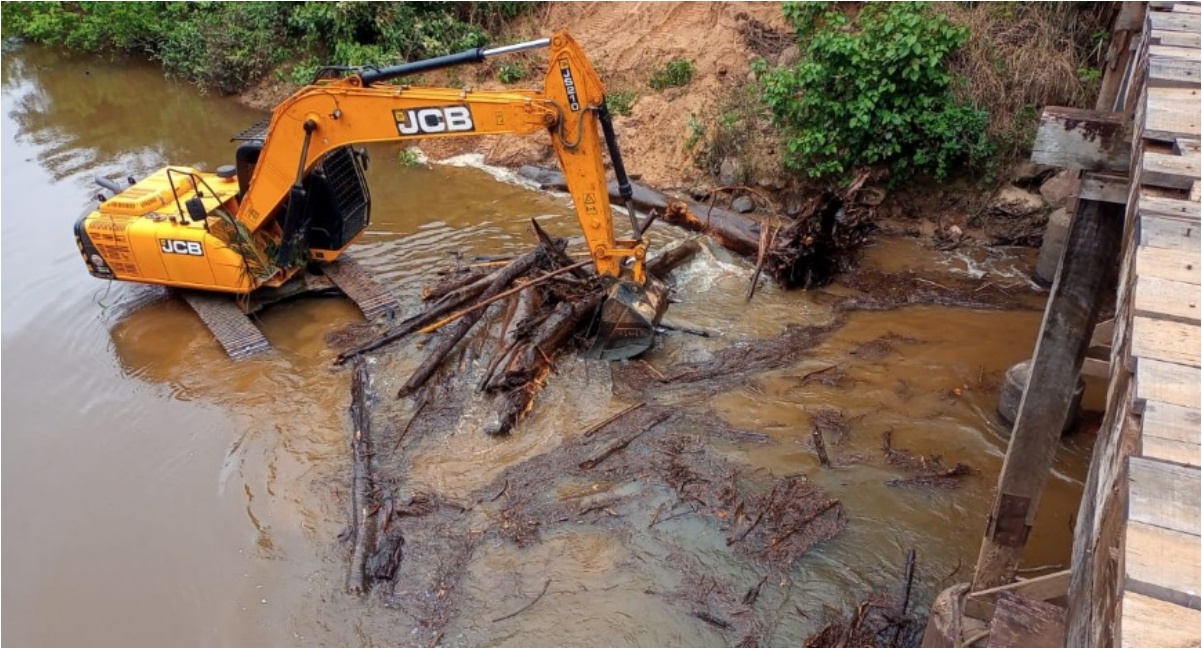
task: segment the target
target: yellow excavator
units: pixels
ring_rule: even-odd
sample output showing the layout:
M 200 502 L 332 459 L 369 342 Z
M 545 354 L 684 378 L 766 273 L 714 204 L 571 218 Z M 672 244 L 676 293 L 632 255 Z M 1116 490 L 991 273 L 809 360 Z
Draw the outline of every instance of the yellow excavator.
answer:
M 371 199 L 364 172 L 368 161 L 362 143 L 499 134 L 549 133 L 565 177 L 596 273 L 613 279 L 603 309 L 595 356 L 612 359 L 632 357 L 649 348 L 666 304 L 661 291 L 649 290 L 644 270 L 647 241 L 630 200 L 632 193 L 606 105 L 604 85 L 576 41 L 563 31 L 551 37 L 492 49 L 482 48 L 383 68 L 324 68 L 311 83 L 281 103 L 269 118 L 236 137 L 235 162 L 210 173 L 172 165 L 126 187 L 104 177 L 96 180 L 113 195 L 100 194 L 100 206 L 85 213 L 74 226 L 77 243 L 89 272 L 98 278 L 156 284 L 179 289 L 235 360 L 270 348 L 245 315 L 269 302 L 331 284 L 356 302 L 370 320 L 398 308 L 393 297 L 344 254 L 370 223 Z M 396 80 L 525 50 L 550 47 L 550 60 L 543 90 L 484 91 L 410 86 Z M 603 137 L 633 232 L 630 238 L 615 237 L 603 157 Z

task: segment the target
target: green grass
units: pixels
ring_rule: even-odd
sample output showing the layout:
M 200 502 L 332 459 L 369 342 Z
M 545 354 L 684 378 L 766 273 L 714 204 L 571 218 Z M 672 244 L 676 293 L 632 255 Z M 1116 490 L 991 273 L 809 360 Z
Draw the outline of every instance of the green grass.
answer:
M 651 88 L 658 90 L 662 90 L 672 87 L 683 87 L 690 82 L 696 71 L 694 64 L 686 59 L 675 58 L 654 70 L 648 82 Z
M 637 98 L 637 94 L 633 91 L 617 91 L 606 94 L 606 103 L 610 112 L 614 115 L 621 116 L 630 116 L 634 103 Z

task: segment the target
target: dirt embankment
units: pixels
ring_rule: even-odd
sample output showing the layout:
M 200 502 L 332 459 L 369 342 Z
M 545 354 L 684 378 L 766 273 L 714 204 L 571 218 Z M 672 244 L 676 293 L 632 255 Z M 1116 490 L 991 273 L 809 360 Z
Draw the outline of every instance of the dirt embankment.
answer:
M 512 33 L 494 38 L 498 42 L 515 42 L 566 29 L 579 41 L 611 92 L 633 93 L 630 114 L 614 118 L 627 169 L 653 187 L 670 188 L 691 186 L 704 175 L 694 166 L 693 152 L 685 149 L 691 135 L 710 123 L 719 97 L 748 80 L 751 61 L 758 55 L 751 44 L 764 29 L 789 34 L 779 4 L 748 2 L 712 3 L 666 2 L 596 3 L 551 2 L 526 20 L 510 27 Z M 434 161 L 468 152 L 482 153 L 489 164 L 514 167 L 524 164 L 555 166 L 552 149 L 546 137 L 494 136 L 424 141 L 419 147 Z M 515 55 L 526 69 L 526 78 L 507 87 L 496 80 L 501 61 L 424 75 L 421 81 L 425 86 L 471 86 L 482 89 L 512 87 L 541 87 L 547 64 L 544 51 Z M 677 57 L 691 62 L 696 70 L 687 86 L 655 90 L 647 83 L 654 71 Z M 296 88 L 271 77 L 240 96 L 244 103 L 269 110 Z
M 579 40 L 611 91 L 636 93 L 629 116 L 619 116 L 614 120 L 628 169 L 654 188 L 689 187 L 704 176 L 692 160 L 695 150 L 685 150 L 690 138 L 711 123 L 720 97 L 747 81 L 751 61 L 757 56 L 745 35 L 752 20 L 789 34 L 778 4 L 746 2 L 713 3 L 663 2 L 637 2 L 629 3 L 551 3 L 539 26 L 543 32 L 565 28 Z M 506 166 L 551 161 L 548 143 L 528 138 L 513 138 L 479 144 L 489 162 Z M 689 60 L 696 70 L 687 86 L 654 91 L 647 83 L 654 71 L 675 58 Z
M 805 193 L 798 176 L 782 169 L 776 136 L 759 108 L 750 63 L 760 56 L 772 64 L 794 62 L 800 54 L 778 3 L 746 2 L 706 3 L 678 2 L 583 3 L 549 2 L 494 37 L 496 43 L 519 42 L 567 29 L 580 43 L 605 82 L 608 94 L 630 98 L 628 114 L 615 114 L 614 122 L 628 171 L 647 186 L 702 196 L 722 186 L 750 186 L 756 190 L 719 194 L 717 204 L 729 206 L 741 194 L 752 199 L 758 212 L 794 214 Z M 866 205 L 875 206 L 875 219 L 886 231 L 932 239 L 936 245 L 953 246 L 973 241 L 990 244 L 1039 245 L 1048 213 L 1063 204 L 1063 199 L 1040 200 L 1039 187 L 1052 171 L 1021 164 L 1016 170 L 994 171 L 995 179 L 969 178 L 932 185 L 922 183 L 890 193 L 868 181 Z M 548 137 L 489 136 L 420 141 L 419 146 L 428 158 L 436 161 L 467 153 L 482 153 L 487 164 L 513 168 L 528 164 L 551 168 L 557 167 Z M 547 67 L 544 51 L 535 50 L 472 66 L 425 74 L 418 80 L 422 85 L 489 89 L 541 87 Z M 1039 52 L 1070 60 L 1072 30 L 1052 14 L 1009 20 L 968 10 L 952 13 L 955 22 L 969 26 L 980 39 L 1011 42 L 1007 26 L 1035 24 L 1034 36 L 1004 52 L 1008 60 Z M 991 96 L 973 98 L 1004 114 L 994 122 L 1013 130 L 1016 109 L 1000 99 L 1020 95 L 1025 101 L 1073 104 L 1086 94 L 1075 77 L 1047 73 L 1035 87 L 1010 88 L 1021 79 L 991 79 Z M 243 102 L 269 110 L 296 88 L 272 77 L 242 95 Z M 655 89 L 648 83 L 654 73 L 678 58 L 690 62 L 694 71 L 686 86 Z M 526 73 L 522 80 L 506 85 L 498 81 L 502 65 L 517 63 Z M 957 60 L 961 73 L 979 77 L 970 64 L 986 55 L 969 53 Z M 1014 212 L 1015 201 L 1024 204 L 1021 213 Z

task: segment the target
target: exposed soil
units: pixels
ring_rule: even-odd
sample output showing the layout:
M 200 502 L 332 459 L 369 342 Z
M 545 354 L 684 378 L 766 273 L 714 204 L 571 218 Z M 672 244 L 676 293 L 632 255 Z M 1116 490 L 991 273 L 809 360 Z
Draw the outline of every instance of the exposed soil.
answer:
M 663 2 L 587 3 L 552 2 L 523 23 L 512 26 L 510 40 L 544 36 L 556 30 L 567 30 L 579 41 L 610 91 L 632 91 L 637 94 L 630 116 L 615 116 L 615 125 L 628 169 L 650 185 L 663 188 L 684 188 L 701 180 L 703 175 L 693 164 L 692 155 L 683 145 L 690 136 L 690 119 L 706 119 L 721 94 L 747 80 L 753 58 L 776 51 L 785 35 L 789 34 L 778 4 L 746 2 L 716 3 Z M 555 165 L 550 143 L 546 137 L 492 136 L 423 141 L 420 148 L 432 159 L 438 160 L 469 152 L 482 153 L 487 164 L 512 167 L 528 164 Z M 428 86 L 466 84 L 482 89 L 503 88 L 487 66 L 425 75 L 421 81 Z M 677 57 L 691 61 L 697 70 L 688 86 L 655 91 L 646 83 L 654 69 Z M 243 102 L 268 111 L 296 88 L 270 76 L 242 95 Z M 508 87 L 540 87 L 547 67 L 542 51 L 520 55 L 528 72 L 527 79 Z
M 720 189 L 718 205 L 727 206 L 738 196 L 751 196 L 760 212 L 791 214 L 797 203 L 813 192 L 801 186 L 798 177 L 783 170 L 774 135 L 756 109 L 740 104 L 755 98 L 746 90 L 752 79 L 749 63 L 760 57 L 775 65 L 784 57 L 795 58 L 795 38 L 777 4 L 748 2 L 710 3 L 668 2 L 588 3 L 547 2 L 541 9 L 510 25 L 494 40 L 508 42 L 544 36 L 558 30 L 567 30 L 579 41 L 610 91 L 635 94 L 629 115 L 614 115 L 614 123 L 629 173 L 652 188 L 705 195 Z M 996 190 L 1009 182 L 1009 175 L 1003 171 L 992 184 L 968 177 L 946 185 L 920 185 L 888 192 L 872 178 L 850 203 L 874 206 L 873 219 L 887 229 L 930 238 L 945 246 L 974 241 L 990 245 L 1039 246 L 1048 210 L 1020 216 L 991 214 L 988 206 Z M 418 147 L 433 162 L 468 153 L 482 154 L 485 164 L 513 168 L 524 165 L 557 166 L 549 140 L 539 136 L 488 136 L 423 140 Z M 524 80 L 506 86 L 497 81 L 498 61 L 421 75 L 422 85 L 490 89 L 540 87 L 548 65 L 540 51 L 517 54 L 528 73 Z M 268 111 L 295 90 L 295 85 L 271 75 L 241 95 L 243 102 Z M 691 61 L 696 71 L 686 86 L 654 90 L 647 83 L 654 70 L 679 57 Z M 740 122 L 753 123 L 737 141 L 722 143 L 716 156 L 704 146 L 708 138 L 717 137 L 719 115 L 738 115 Z M 719 174 L 719 165 L 728 158 L 740 164 L 735 187 Z

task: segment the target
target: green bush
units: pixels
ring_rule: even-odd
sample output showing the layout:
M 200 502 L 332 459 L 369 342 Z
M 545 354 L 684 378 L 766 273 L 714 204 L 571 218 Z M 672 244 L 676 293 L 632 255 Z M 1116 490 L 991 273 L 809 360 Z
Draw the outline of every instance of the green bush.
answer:
M 968 39 L 968 30 L 955 26 L 920 3 L 867 3 L 853 19 L 824 3 L 786 3 L 784 13 L 797 32 L 803 56 L 796 65 L 771 69 L 761 60 L 752 65 L 761 85 L 761 96 L 785 142 L 785 165 L 815 178 L 846 175 L 859 166 L 887 166 L 893 183 L 924 172 L 940 180 L 962 164 L 977 165 L 987 161 L 993 150 L 986 136 L 989 113 L 954 100 L 947 59 Z
M 652 89 L 661 90 L 671 87 L 682 87 L 689 83 L 695 73 L 695 67 L 692 62 L 679 57 L 668 62 L 663 66 L 654 70 L 648 82 Z
M 506 63 L 501 65 L 498 74 L 498 79 L 501 83 L 508 84 L 515 83 L 525 78 L 527 74 L 524 64 L 519 63 Z
M 633 91 L 614 91 L 606 94 L 606 104 L 611 114 L 618 116 L 627 116 L 631 114 L 634 102 L 637 98 L 637 94 Z
M 406 148 L 398 151 L 397 161 L 400 166 L 407 168 L 421 168 L 425 166 L 420 151 L 414 148 Z
M 0 3 L 0 19 L 4 36 L 89 52 L 122 52 L 146 55 L 161 62 L 167 73 L 190 80 L 205 88 L 237 93 L 286 61 L 297 62 L 288 76 L 299 83 L 308 82 L 320 65 L 385 65 L 442 55 L 484 45 L 488 42 L 487 30 L 499 29 L 504 22 L 530 10 L 535 3 L 505 2 L 353 2 L 303 3 L 245 2 L 58 2 L 20 3 Z
M 284 60 L 285 33 L 282 27 L 283 6 L 269 3 L 240 2 L 228 4 L 223 10 L 211 13 L 195 11 L 166 32 L 165 37 L 156 47 L 154 57 L 161 61 L 166 72 L 193 82 L 204 88 L 227 93 L 238 92 L 260 78 Z

